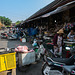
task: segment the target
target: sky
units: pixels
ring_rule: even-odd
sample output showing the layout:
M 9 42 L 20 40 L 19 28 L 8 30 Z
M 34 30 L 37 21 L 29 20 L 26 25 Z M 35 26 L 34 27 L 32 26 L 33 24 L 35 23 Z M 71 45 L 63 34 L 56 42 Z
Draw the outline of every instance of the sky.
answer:
M 4 16 L 7 17 L 12 20 L 13 24 L 14 23 L 19 20 L 19 21 L 27 19 L 29 17 L 39 10 L 47 5 L 53 1 L 55 0 L 0 0 L 0 16 Z

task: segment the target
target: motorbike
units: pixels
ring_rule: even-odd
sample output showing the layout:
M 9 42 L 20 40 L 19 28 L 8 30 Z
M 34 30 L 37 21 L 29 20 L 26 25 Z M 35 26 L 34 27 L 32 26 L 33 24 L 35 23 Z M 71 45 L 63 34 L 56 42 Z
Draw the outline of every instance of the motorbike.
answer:
M 53 43 L 45 42 L 43 43 L 44 47 L 46 50 L 46 56 L 53 57 L 54 57 L 58 56 L 57 57 L 63 58 L 64 57 L 68 58 L 72 55 L 71 52 L 73 53 L 73 52 L 75 49 L 75 41 L 74 40 L 72 41 L 64 41 L 63 52 L 62 50 L 62 55 L 59 55 L 57 52 L 56 56 L 54 55 L 54 47 Z
M 72 55 L 70 58 L 53 58 L 45 56 L 44 59 L 44 61 L 42 67 L 42 75 L 48 75 L 49 71 L 52 70 L 58 70 L 62 73 L 64 73 L 65 71 L 66 75 L 68 75 L 68 73 L 71 74 L 75 74 L 75 70 L 74 66 L 75 62 L 75 55 L 74 56 L 73 54 L 75 54 L 75 51 L 75 50 L 74 50 Z M 73 65 L 73 67 L 71 68 L 69 68 L 70 70 L 69 69 L 68 71 L 68 67 L 66 71 L 65 68 L 65 66 L 69 66 L 67 67 L 72 66 Z M 64 68 L 64 72 L 63 70 Z
M 5 33 L 1 33 L 1 38 L 2 38 L 6 39 L 7 37 L 7 32 L 3 32 Z
M 71 52 L 73 53 L 73 52 L 75 49 L 75 40 L 67 39 L 69 40 L 64 40 L 64 50 L 66 53 L 66 58 L 68 58 L 72 55 Z
M 55 56 L 54 51 L 54 47 L 53 43 L 43 43 L 45 50 L 46 48 L 46 54 L 45 52 L 46 57 L 52 57 L 50 58 L 54 57 L 58 56 L 56 57 L 62 57 L 62 55 L 55 54 L 57 55 Z
M 66 65 L 62 67 L 63 69 L 62 73 L 64 74 L 62 75 L 65 75 L 66 72 L 66 75 L 75 75 L 75 65 L 66 66 Z
M 17 39 L 17 35 L 16 34 L 12 34 L 8 33 L 7 36 L 8 34 L 7 39 L 13 40 L 11 39 Z
M 45 57 L 43 57 L 44 55 L 46 50 L 45 49 L 43 45 L 42 44 L 39 46 L 34 47 L 34 49 L 33 49 L 35 52 L 36 56 L 36 60 L 38 60 Z

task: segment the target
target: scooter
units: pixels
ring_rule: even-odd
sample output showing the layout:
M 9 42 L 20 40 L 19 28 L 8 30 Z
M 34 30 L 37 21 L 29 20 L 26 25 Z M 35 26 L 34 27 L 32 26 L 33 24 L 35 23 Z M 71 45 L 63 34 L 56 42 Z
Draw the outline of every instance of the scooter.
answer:
M 2 38 L 6 39 L 7 37 L 7 32 L 3 32 L 5 33 L 1 33 L 1 38 Z
M 75 40 L 71 41 L 72 40 L 68 39 L 70 41 L 64 41 L 65 45 L 64 46 L 64 50 L 66 53 L 66 58 L 70 57 L 71 56 L 71 52 L 72 52 L 72 54 L 75 49 Z
M 8 35 L 7 38 L 8 39 L 12 40 L 17 39 L 17 35 L 11 34 L 6 34 Z
M 43 44 L 45 49 L 46 49 L 46 55 L 45 53 L 46 57 L 52 57 L 50 58 L 55 57 L 56 57 L 54 53 L 54 47 L 53 43 L 45 43 Z M 62 55 L 58 55 L 57 53 L 57 57 L 62 57 Z
M 53 57 L 54 57 L 58 56 L 56 57 L 65 57 L 66 56 L 66 58 L 68 58 L 72 55 L 71 52 L 72 54 L 75 49 L 75 43 L 74 41 L 72 45 L 72 42 L 68 43 L 70 44 L 65 44 L 63 50 L 62 55 L 58 55 L 58 54 L 55 56 L 54 53 L 54 47 L 53 43 L 43 43 L 44 47 L 46 50 L 46 56 L 48 56 L 52 58 Z M 63 56 L 64 53 L 67 54 Z
M 42 66 L 42 75 L 48 75 L 48 73 L 49 71 L 54 69 L 54 70 L 58 70 L 62 72 L 64 68 L 64 66 L 71 66 L 75 64 L 75 55 L 73 55 L 70 58 L 50 58 L 50 57 L 46 57 L 44 58 L 44 62 Z M 73 51 L 73 54 L 75 51 Z M 75 73 L 74 71 L 75 69 L 73 71 Z M 70 71 L 70 72 L 72 72 Z M 70 73 L 71 74 L 71 73 Z M 67 75 L 67 74 L 66 74 Z
M 47 57 L 45 61 L 42 66 L 42 75 L 44 75 L 51 70 L 58 70 L 62 72 L 65 65 L 66 66 L 70 66 L 74 65 L 75 61 L 75 55 L 73 56 L 72 56 L 69 58 L 53 58 Z
M 63 75 L 66 75 L 64 74 L 69 75 L 75 75 L 75 65 L 71 65 L 67 66 L 66 65 L 61 67 L 64 69 L 62 71 Z

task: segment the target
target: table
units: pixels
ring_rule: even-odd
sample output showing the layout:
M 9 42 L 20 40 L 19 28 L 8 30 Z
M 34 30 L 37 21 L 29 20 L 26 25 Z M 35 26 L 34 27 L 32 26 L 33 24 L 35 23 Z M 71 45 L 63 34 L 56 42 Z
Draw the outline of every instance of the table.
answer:
M 75 44 L 75 40 L 74 42 L 72 41 L 73 42 L 69 41 L 63 41 L 64 43 L 69 44 Z

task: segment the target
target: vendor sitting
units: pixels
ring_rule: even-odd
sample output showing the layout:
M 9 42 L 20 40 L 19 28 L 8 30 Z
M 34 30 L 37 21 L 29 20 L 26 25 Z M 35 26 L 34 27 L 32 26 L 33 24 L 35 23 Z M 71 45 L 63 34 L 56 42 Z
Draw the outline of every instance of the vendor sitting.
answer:
M 63 29 L 60 29 L 54 37 L 53 41 L 54 47 L 54 53 L 56 57 L 57 54 L 61 56 L 62 52 L 63 39 L 63 32 L 64 34 Z
M 74 31 L 75 30 L 71 29 L 67 37 L 67 39 L 75 39 L 75 36 Z

